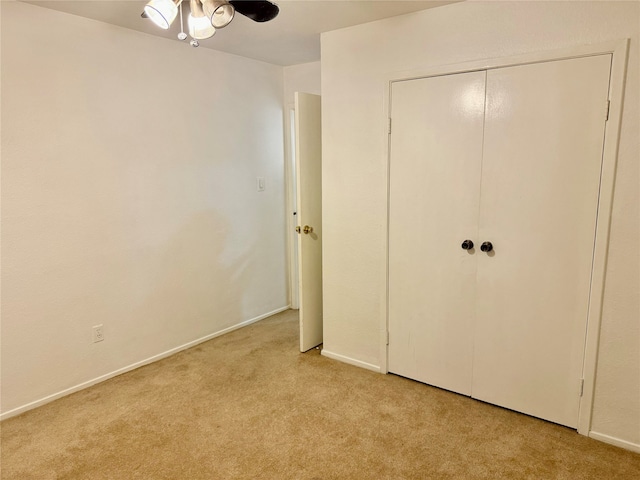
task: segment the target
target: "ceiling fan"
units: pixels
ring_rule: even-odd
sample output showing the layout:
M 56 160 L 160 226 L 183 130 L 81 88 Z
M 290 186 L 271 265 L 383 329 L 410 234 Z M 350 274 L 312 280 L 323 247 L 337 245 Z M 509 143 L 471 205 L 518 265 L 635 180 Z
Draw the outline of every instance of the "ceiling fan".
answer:
M 216 29 L 225 27 L 232 21 L 236 12 L 241 14 L 256 22 L 265 22 L 273 19 L 279 14 L 279 7 L 275 4 L 266 0 L 190 0 L 190 12 L 188 18 L 188 30 L 192 38 L 191 45 L 195 47 L 199 45 L 198 40 L 209 38 L 215 34 Z M 181 31 L 178 35 L 179 40 L 183 40 L 187 38 L 183 25 L 182 16 L 182 8 L 183 0 L 148 0 L 141 17 L 148 18 L 161 28 L 168 29 L 180 12 Z

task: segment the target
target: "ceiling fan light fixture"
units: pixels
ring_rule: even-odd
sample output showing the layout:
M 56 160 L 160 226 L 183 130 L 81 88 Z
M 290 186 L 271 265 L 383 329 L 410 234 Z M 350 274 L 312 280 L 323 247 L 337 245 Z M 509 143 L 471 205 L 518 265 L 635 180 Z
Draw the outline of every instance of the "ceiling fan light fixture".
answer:
M 235 13 L 235 7 L 225 0 L 202 0 L 204 13 L 209 19 L 212 26 L 216 28 L 222 28 L 228 25 L 233 20 Z
M 204 13 L 199 0 L 190 0 L 190 13 L 188 19 L 188 30 L 192 38 L 199 40 L 210 38 L 215 34 L 215 28 Z
M 215 34 L 216 29 L 225 27 L 232 21 L 237 11 L 242 15 L 256 22 L 262 23 L 274 19 L 278 14 L 280 7 L 268 0 L 229 1 L 225 0 L 190 0 L 190 13 L 188 17 L 188 30 L 192 37 L 191 45 L 198 46 L 198 40 L 210 38 Z M 177 36 L 179 40 L 184 40 L 187 36 L 184 29 L 182 6 L 183 0 L 149 0 L 141 16 L 152 20 L 155 24 L 163 29 L 167 30 L 176 18 L 180 12 L 180 32 Z
M 183 0 L 150 0 L 144 8 L 144 12 L 148 18 L 152 20 L 157 25 L 165 30 L 169 28 L 171 24 L 175 19 L 178 13 L 178 9 L 177 5 Z

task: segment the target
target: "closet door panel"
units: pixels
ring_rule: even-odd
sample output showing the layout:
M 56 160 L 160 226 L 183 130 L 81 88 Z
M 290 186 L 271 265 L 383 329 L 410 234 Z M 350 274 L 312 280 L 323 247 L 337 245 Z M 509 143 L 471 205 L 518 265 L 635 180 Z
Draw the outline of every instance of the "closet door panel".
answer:
M 485 71 L 429 78 L 394 83 L 392 89 L 392 122 L 390 170 L 389 251 L 389 371 L 416 380 L 467 395 L 471 393 L 472 334 L 475 311 L 475 250 L 462 250 L 461 245 L 465 239 L 476 240 L 480 176 L 485 85 Z
M 491 70 L 487 75 L 487 98 L 479 226 L 479 242 L 491 241 L 495 250 L 488 253 L 478 252 L 477 317 L 473 366 L 473 397 L 571 427 L 577 424 L 593 252 L 611 56 L 604 55 Z

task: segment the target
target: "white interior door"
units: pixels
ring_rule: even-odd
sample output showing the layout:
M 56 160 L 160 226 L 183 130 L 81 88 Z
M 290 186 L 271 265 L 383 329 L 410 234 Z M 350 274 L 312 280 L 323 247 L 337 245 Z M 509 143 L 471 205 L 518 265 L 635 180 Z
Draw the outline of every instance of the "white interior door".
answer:
M 490 70 L 487 76 L 487 98 L 478 242 L 491 241 L 495 250 L 488 253 L 478 252 L 477 314 L 473 366 L 473 397 L 571 427 L 577 424 L 601 166 L 607 104 L 611 56 L 605 55 Z
M 323 339 L 322 268 L 322 247 L 321 160 L 321 107 L 320 96 L 303 93 L 295 93 L 295 115 L 297 207 L 298 228 L 299 278 L 300 286 L 299 290 L 300 350 L 304 352 L 322 343 Z
M 388 367 L 391 372 L 470 396 L 475 305 L 476 266 L 475 249 L 465 250 L 461 248 L 463 241 L 477 239 L 477 220 L 482 152 L 483 118 L 485 94 L 485 71 L 396 82 L 392 86 L 389 230 L 389 332 Z

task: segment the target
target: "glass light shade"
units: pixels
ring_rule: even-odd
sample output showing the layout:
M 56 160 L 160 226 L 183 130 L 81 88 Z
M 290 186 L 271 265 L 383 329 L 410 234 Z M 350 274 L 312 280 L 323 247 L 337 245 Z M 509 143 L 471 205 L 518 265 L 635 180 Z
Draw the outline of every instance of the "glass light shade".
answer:
M 178 8 L 176 4 L 173 0 L 150 0 L 144 8 L 146 14 L 155 24 L 164 29 L 168 29 L 171 24 L 175 19 L 178 12 Z
M 188 24 L 189 34 L 195 39 L 206 39 L 212 37 L 215 33 L 216 29 L 212 26 L 208 18 L 204 16 L 200 17 L 195 17 L 191 13 L 188 18 Z
M 203 6 L 204 14 L 209 18 L 212 25 L 216 28 L 222 28 L 228 25 L 232 20 L 234 18 L 235 10 L 234 6 L 227 1 L 209 0 L 203 0 Z

